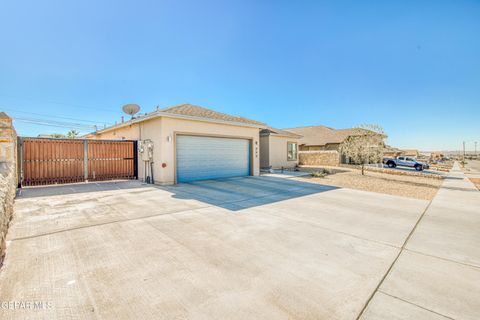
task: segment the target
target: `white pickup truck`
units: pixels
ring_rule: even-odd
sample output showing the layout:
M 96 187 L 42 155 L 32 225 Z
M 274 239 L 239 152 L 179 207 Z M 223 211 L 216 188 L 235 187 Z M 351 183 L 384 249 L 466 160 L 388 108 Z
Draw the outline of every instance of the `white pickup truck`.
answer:
M 425 169 L 429 169 L 429 165 L 425 163 L 420 162 L 414 157 L 400 156 L 396 158 L 385 158 L 383 159 L 383 163 L 387 165 L 390 168 L 394 168 L 398 166 L 401 167 L 408 167 L 415 168 L 415 170 L 420 171 L 424 170 Z

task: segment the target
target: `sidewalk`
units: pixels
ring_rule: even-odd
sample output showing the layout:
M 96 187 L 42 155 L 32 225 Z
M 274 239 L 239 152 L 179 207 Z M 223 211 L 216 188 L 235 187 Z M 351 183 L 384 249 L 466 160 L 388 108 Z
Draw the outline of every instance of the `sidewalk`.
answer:
M 404 249 L 386 277 L 379 287 L 364 313 L 362 319 L 480 319 L 480 193 L 467 178 L 456 163 L 406 244 Z

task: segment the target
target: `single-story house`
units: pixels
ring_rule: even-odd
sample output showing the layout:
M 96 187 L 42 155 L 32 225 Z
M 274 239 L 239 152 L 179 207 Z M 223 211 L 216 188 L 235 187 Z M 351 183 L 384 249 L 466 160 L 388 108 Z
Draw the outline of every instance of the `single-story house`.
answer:
M 402 155 L 404 150 L 386 145 L 383 150 L 383 157 L 388 158 L 395 158 Z
M 262 170 L 286 168 L 295 168 L 298 164 L 298 141 L 303 136 L 290 132 L 270 127 L 260 130 L 260 166 Z
M 311 126 L 292 128 L 282 129 L 302 136 L 298 141 L 299 142 L 300 158 L 300 164 L 323 165 L 337 165 L 341 163 L 347 163 L 348 161 L 345 156 L 341 154 L 342 143 L 350 136 L 358 135 L 358 129 L 356 128 L 336 129 L 319 125 L 317 126 Z
M 303 136 L 299 141 L 299 151 L 304 151 L 334 150 L 339 151 L 341 143 L 349 136 L 355 134 L 356 129 L 352 128 L 342 129 L 335 129 L 328 127 L 318 125 L 320 126 L 311 126 L 283 129 L 289 132 Z
M 418 158 L 420 155 L 419 151 L 414 149 L 404 150 L 396 148 L 389 146 L 385 146 L 383 151 L 383 155 L 384 157 L 395 158 L 399 156 L 403 156 L 414 157 Z
M 260 131 L 269 128 L 266 124 L 254 120 L 222 113 L 190 104 L 184 104 L 157 110 L 87 135 L 87 139 L 126 140 L 139 140 L 138 171 L 138 176 L 141 180 L 153 176 L 154 182 L 158 184 L 171 184 L 201 180 L 253 175 L 259 175 L 261 151 L 260 140 Z M 296 144 L 294 148 L 286 142 L 282 152 L 277 145 L 279 141 L 288 138 L 283 136 L 278 136 L 270 140 L 269 144 L 264 145 L 264 151 L 276 150 L 270 154 L 269 160 L 273 165 L 281 162 L 290 163 L 296 162 Z M 294 154 L 293 158 L 287 155 L 289 151 Z M 291 140 L 295 142 L 296 135 L 292 135 Z M 147 147 L 150 152 L 147 158 Z
M 418 158 L 420 154 L 418 150 L 413 149 L 409 149 L 407 150 L 403 150 L 403 154 L 401 155 L 405 156 L 414 157 Z

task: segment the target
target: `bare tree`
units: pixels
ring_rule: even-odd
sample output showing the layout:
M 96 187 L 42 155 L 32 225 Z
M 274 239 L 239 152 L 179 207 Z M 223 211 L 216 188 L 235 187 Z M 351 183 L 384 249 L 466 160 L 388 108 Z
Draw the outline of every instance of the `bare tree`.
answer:
M 79 134 L 79 132 L 73 129 L 73 130 L 68 131 L 67 136 L 70 139 L 75 139 Z
M 364 175 L 365 164 L 374 163 L 379 163 L 382 161 L 384 142 L 386 136 L 382 127 L 374 124 L 368 124 L 364 125 L 361 125 L 355 128 L 352 134 L 347 137 L 341 145 L 340 152 L 353 163 L 361 165 L 361 173 Z

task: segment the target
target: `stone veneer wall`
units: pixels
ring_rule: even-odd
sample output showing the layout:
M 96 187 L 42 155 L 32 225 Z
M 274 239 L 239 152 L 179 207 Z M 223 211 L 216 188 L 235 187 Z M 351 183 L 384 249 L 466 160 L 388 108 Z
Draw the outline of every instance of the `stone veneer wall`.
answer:
M 299 151 L 299 165 L 310 165 L 314 166 L 318 165 L 319 166 L 323 165 L 326 166 L 338 166 L 340 162 L 340 157 L 338 152 L 333 150 L 325 150 L 321 151 Z
M 9 225 L 13 215 L 13 207 L 17 183 L 17 170 L 16 163 L 17 153 L 16 146 L 17 136 L 12 124 L 12 119 L 2 112 L 0 112 L 0 266 L 1 266 L 5 252 L 6 246 L 6 237 Z

